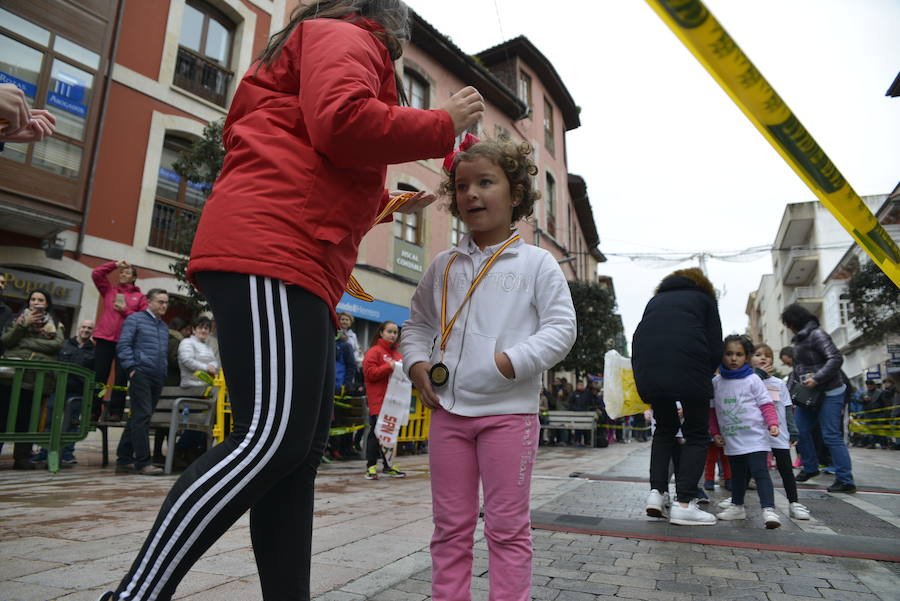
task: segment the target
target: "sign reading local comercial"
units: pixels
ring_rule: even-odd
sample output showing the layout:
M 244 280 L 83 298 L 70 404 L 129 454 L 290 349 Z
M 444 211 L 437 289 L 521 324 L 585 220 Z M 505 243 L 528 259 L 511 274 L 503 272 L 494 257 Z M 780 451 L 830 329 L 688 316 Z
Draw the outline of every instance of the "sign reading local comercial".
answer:
M 37 289 L 43 289 L 49 292 L 55 306 L 79 307 L 81 303 L 83 284 L 79 282 L 38 273 L 34 273 L 0 266 L 0 273 L 4 274 L 6 281 L 5 296 L 13 298 L 27 299 L 31 292 Z
M 424 259 L 425 249 L 419 246 L 411 244 L 405 241 L 395 238 L 394 240 L 393 269 L 394 273 L 418 281 L 423 275 L 425 263 Z

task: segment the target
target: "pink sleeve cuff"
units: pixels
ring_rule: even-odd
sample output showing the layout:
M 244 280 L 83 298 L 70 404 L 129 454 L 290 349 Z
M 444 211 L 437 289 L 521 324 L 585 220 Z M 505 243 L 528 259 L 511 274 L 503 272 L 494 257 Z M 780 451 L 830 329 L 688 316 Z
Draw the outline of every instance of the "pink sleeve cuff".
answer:
M 770 402 L 760 406 L 760 410 L 768 427 L 779 426 L 777 413 L 774 404 Z
M 721 434 L 719 426 L 715 409 L 711 407 L 709 410 L 709 428 L 711 435 L 715 436 Z

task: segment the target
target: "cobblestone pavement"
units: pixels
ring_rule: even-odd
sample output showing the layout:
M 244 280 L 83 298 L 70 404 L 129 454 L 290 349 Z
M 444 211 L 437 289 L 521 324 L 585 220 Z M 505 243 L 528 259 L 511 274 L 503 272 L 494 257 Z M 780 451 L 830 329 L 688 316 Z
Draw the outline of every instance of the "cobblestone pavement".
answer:
M 689 542 L 679 542 L 535 529 L 532 599 L 568 601 L 623 599 L 666 601 L 697 599 L 793 601 L 813 599 L 891 601 L 900 600 L 900 563 Z M 11 447 L 0 460 L 0 601 L 92 601 L 126 572 L 175 477 L 114 476 L 112 468 L 99 468 L 99 438 L 94 434 L 78 446 L 79 465 L 54 476 L 46 472 L 16 472 L 9 469 Z M 313 595 L 321 601 L 425 601 L 430 599 L 430 489 L 426 456 L 416 455 L 397 459 L 409 478 L 367 481 L 362 478 L 363 461 L 334 463 L 322 467 L 317 486 L 316 528 L 313 544 Z M 647 473 L 649 444 L 614 444 L 607 449 L 541 448 L 535 470 L 531 504 L 538 514 L 592 517 L 649 527 L 642 509 L 647 487 L 640 481 Z M 262 599 L 249 539 L 248 519 L 245 515 L 202 557 L 179 586 L 176 598 L 191 601 L 253 601 Z M 837 499 L 821 490 L 831 479 L 819 477 L 818 487 L 802 492 L 860 511 L 853 519 L 870 536 L 895 536 L 900 523 L 900 494 L 883 488 L 900 489 L 900 452 L 852 449 L 858 486 L 875 490 Z M 837 542 L 855 527 L 824 511 L 820 519 L 804 524 L 786 519 L 782 534 L 806 535 L 832 533 Z M 480 526 L 476 535 L 473 600 L 487 599 L 488 582 L 486 546 Z M 768 534 L 751 520 L 708 527 L 726 537 L 732 529 L 756 530 L 759 537 Z M 574 472 L 589 474 L 594 480 L 568 477 Z M 751 490 L 747 508 L 759 506 Z

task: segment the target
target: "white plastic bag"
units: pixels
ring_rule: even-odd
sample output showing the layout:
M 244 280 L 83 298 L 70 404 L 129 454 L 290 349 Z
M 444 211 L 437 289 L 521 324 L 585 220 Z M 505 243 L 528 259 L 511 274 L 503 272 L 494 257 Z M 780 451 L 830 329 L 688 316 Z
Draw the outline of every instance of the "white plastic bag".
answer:
M 604 357 L 604 375 L 603 398 L 607 414 L 611 419 L 618 419 L 619 417 L 638 414 L 650 408 L 647 404 L 642 401 L 637 391 L 630 359 L 622 356 L 615 350 L 609 350 Z
M 386 449 L 393 449 L 396 445 L 400 428 L 409 422 L 409 412 L 412 389 L 411 381 L 407 378 L 402 368 L 402 362 L 397 361 L 391 374 L 385 394 L 384 400 L 375 427 L 375 434 L 381 446 Z

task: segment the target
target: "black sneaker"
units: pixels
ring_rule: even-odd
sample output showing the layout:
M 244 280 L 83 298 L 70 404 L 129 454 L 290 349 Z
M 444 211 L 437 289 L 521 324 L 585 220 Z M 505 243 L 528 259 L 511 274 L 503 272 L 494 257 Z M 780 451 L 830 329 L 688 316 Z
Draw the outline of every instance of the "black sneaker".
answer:
M 809 472 L 801 471 L 796 475 L 795 480 L 797 482 L 804 482 L 814 477 L 818 476 L 821 473 L 818 469 L 814 472 Z
M 827 488 L 827 491 L 834 493 L 836 492 L 841 493 L 855 493 L 857 489 L 854 484 L 845 482 L 841 482 L 836 480 L 832 485 Z

